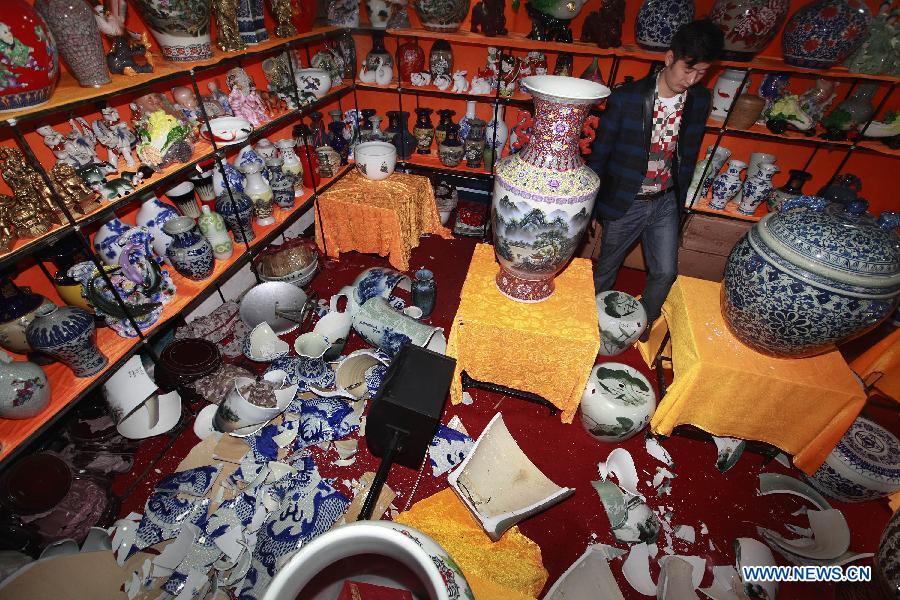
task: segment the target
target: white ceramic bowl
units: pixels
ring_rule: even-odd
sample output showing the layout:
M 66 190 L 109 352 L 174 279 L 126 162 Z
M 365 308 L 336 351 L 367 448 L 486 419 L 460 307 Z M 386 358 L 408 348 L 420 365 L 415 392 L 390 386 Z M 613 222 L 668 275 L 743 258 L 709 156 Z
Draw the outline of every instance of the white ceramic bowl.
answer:
M 210 120 L 209 129 L 204 125 L 201 129 L 201 134 L 205 139 L 210 140 L 214 138 L 216 143 L 220 145 L 228 145 L 245 141 L 253 130 L 253 126 L 248 120 L 235 117 L 218 117 Z
M 323 69 L 311 68 L 303 68 L 295 71 L 295 77 L 298 89 L 301 94 L 306 93 L 312 93 L 317 100 L 325 96 L 331 88 L 332 81 L 329 73 Z
M 618 442 L 632 437 L 647 425 L 655 410 L 656 404 L 655 393 L 651 384 L 639 371 L 627 365 L 613 362 L 607 362 L 595 366 L 592 370 L 582 397 L 581 408 L 583 426 L 592 437 L 604 442 Z
M 394 172 L 397 160 L 397 150 L 393 144 L 379 141 L 374 141 L 357 144 L 354 149 L 354 155 L 357 170 L 368 179 L 376 181 L 384 180 Z

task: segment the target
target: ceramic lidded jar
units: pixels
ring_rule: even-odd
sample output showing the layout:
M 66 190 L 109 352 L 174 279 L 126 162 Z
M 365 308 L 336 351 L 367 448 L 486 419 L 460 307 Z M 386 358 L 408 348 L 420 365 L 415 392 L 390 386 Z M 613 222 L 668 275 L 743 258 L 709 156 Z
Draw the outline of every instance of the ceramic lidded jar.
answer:
M 626 293 L 614 290 L 599 293 L 595 298 L 601 339 L 599 354 L 605 356 L 615 356 L 625 351 L 636 342 L 648 323 L 646 312 L 643 306 L 637 299 Z
M 39 0 L 35 5 L 35 9 L 46 21 L 53 35 L 51 42 L 55 41 L 60 55 L 64 59 L 81 86 L 86 87 L 97 87 L 110 83 L 110 78 L 102 42 L 93 11 L 85 0 Z
M 136 0 L 137 8 L 156 39 L 166 60 L 179 62 L 209 59 L 212 55 L 210 28 L 210 0 L 180 1 L 176 2 L 168 0 Z
M 754 55 L 764 49 L 779 30 L 786 19 L 790 6 L 789 0 L 717 0 L 710 13 L 710 19 L 722 29 L 724 34 L 724 44 L 723 59 L 739 61 L 751 61 Z
M 21 109 L 42 104 L 50 98 L 56 85 L 59 69 L 57 49 L 47 23 L 25 0 L 10 0 L 5 8 L 10 17 L 4 24 L 5 28 L 0 31 L 0 58 L 3 62 L 6 72 L 4 85 L 0 89 L 0 112 Z
M 423 27 L 427 30 L 442 32 L 456 32 L 468 14 L 471 0 L 413 0 L 413 5 L 419 17 Z
M 95 331 L 94 317 L 85 311 L 72 307 L 58 307 L 54 305 L 44 305 L 37 310 L 35 318 L 27 328 L 26 335 L 29 344 L 36 350 L 58 359 L 72 369 L 76 377 L 90 377 L 101 371 L 108 363 L 107 357 L 97 348 L 94 337 Z
M 803 196 L 786 200 L 778 212 L 766 215 L 735 245 L 727 261 L 722 290 L 722 312 L 728 327 L 743 343 L 760 352 L 782 357 L 804 357 L 831 351 L 838 344 L 869 331 L 894 311 L 900 294 L 900 239 L 894 230 L 900 221 L 896 213 L 883 213 L 877 221 L 865 211 L 865 202 L 857 202 L 847 208 L 816 197 Z
M 177 217 L 166 222 L 163 231 L 174 239 L 167 249 L 167 255 L 172 264 L 180 274 L 193 280 L 204 280 L 212 274 L 214 265 L 214 257 L 212 247 L 199 231 L 193 219 L 189 217 Z
M 792 16 L 785 27 L 782 37 L 782 49 L 785 62 L 791 65 L 809 68 L 828 69 L 841 62 L 857 49 L 867 37 L 872 17 L 863 0 L 817 0 L 803 7 Z
M 219 214 L 210 210 L 205 204 L 202 208 L 202 213 L 198 221 L 198 225 L 203 235 L 212 247 L 214 258 L 220 260 L 226 260 L 230 258 L 233 252 L 233 244 L 231 238 L 228 233 L 224 218 Z
M 639 46 L 647 50 L 664 52 L 669 49 L 671 40 L 678 28 L 692 21 L 694 17 L 694 0 L 644 0 L 639 10 L 635 23 L 635 38 Z
M 24 419 L 36 416 L 46 408 L 50 399 L 50 386 L 46 375 L 42 369 L 33 363 L 25 361 L 14 361 L 4 352 L 0 351 L 0 418 L 13 419 Z
M 570 77 L 545 75 L 525 78 L 522 83 L 534 97 L 535 119 L 532 136 L 523 150 L 497 162 L 492 202 L 492 215 L 495 252 L 501 268 L 495 280 L 501 292 L 512 299 L 525 302 L 537 302 L 548 298 L 554 291 L 553 279 L 568 263 L 587 226 L 600 182 L 598 176 L 584 164 L 579 149 L 580 134 L 587 113 L 598 100 L 611 94 L 609 88 L 597 83 Z
M 643 429 L 649 422 L 655 410 L 656 398 L 652 387 L 646 378 L 638 370 L 620 363 L 608 362 L 593 366 L 581 400 L 582 422 L 587 432 L 596 439 L 607 442 L 620 442 L 632 437 Z
M 28 326 L 34 318 L 38 309 L 43 306 L 56 306 L 53 302 L 43 296 L 31 293 L 29 289 L 17 287 L 10 279 L 3 277 L 0 281 L 0 347 L 17 354 L 27 354 L 33 350 L 26 338 L 26 331 Z
M 241 191 L 233 189 L 225 191 L 216 197 L 215 210 L 221 215 L 232 232 L 237 243 L 251 242 L 256 237 L 251 223 L 253 212 L 253 202 Z

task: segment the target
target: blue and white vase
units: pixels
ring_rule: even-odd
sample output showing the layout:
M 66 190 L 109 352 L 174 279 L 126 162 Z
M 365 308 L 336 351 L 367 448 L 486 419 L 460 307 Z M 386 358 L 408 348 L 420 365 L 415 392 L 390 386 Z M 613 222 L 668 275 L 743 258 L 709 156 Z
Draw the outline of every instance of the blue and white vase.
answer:
M 260 166 L 261 169 L 265 164 L 264 160 L 249 144 L 240 150 L 234 160 L 234 166 L 238 171 L 243 172 L 246 167 L 251 164 L 256 164 Z
M 95 234 L 93 242 L 93 246 L 98 255 L 108 266 L 117 266 L 119 255 L 122 249 L 117 243 L 119 237 L 132 227 L 115 217 L 102 225 Z
M 295 202 L 294 187 L 294 177 L 289 173 L 284 170 L 284 162 L 283 158 L 276 156 L 267 159 L 264 175 L 270 186 L 274 195 L 274 201 L 277 206 L 285 209 L 289 209 L 293 207 Z
M 713 191 L 713 199 L 709 202 L 709 207 L 718 210 L 723 210 L 729 201 L 735 196 L 742 186 L 741 173 L 747 166 L 745 162 L 735 159 L 729 161 L 727 170 L 718 176 L 715 180 L 712 187 Z
M 795 66 L 818 69 L 828 69 L 840 63 L 856 50 L 867 39 L 872 18 L 869 9 L 862 0 L 818 0 L 805 6 L 792 16 L 785 27 L 782 39 L 782 49 L 785 62 Z
M 663 52 L 669 49 L 672 38 L 679 27 L 694 20 L 694 0 L 644 0 L 639 10 L 635 24 L 635 37 L 638 44 L 646 50 Z
M 153 237 L 152 247 L 154 252 L 159 256 L 165 258 L 166 256 L 166 250 L 172 239 L 163 230 L 163 225 L 169 220 L 179 216 L 178 212 L 171 205 L 161 202 L 156 196 L 152 196 L 142 203 L 141 207 L 136 216 L 136 223 L 149 229 Z
M 46 374 L 38 365 L 25 361 L 13 361 L 6 352 L 0 351 L 0 418 L 13 419 L 26 419 L 36 416 L 46 408 L 50 399 L 50 387 Z
M 759 352 L 782 357 L 804 357 L 831 351 L 838 344 L 869 331 L 893 313 L 900 298 L 900 238 L 895 231 L 900 223 L 900 213 L 883 213 L 877 221 L 865 211 L 865 202 L 855 203 L 847 208 L 816 197 L 802 196 L 786 200 L 778 211 L 764 216 L 733 248 L 725 267 L 721 311 L 728 327 L 740 341 Z
M 240 171 L 225 161 L 223 161 L 221 170 L 217 168 L 213 170 L 213 178 L 212 182 L 213 188 L 213 192 L 217 198 L 225 193 L 227 188 L 237 192 L 243 192 L 244 188 L 244 178 Z
M 255 240 L 255 233 L 252 226 L 253 204 L 249 197 L 241 191 L 232 190 L 230 194 L 226 191 L 217 196 L 215 203 L 215 211 L 222 215 L 229 229 L 233 232 L 235 240 L 238 244 Z
M 774 173 L 778 171 L 778 167 L 770 163 L 762 163 L 758 168 L 752 177 L 748 176 L 743 187 L 743 194 L 738 207 L 738 212 L 745 215 L 754 215 L 759 205 L 763 203 L 770 195 L 773 187 L 772 180 Z
M 164 226 L 164 232 L 174 239 L 167 249 L 167 255 L 175 269 L 181 274 L 193 280 L 204 280 L 212 274 L 214 266 L 214 257 L 212 247 L 199 231 L 193 219 L 189 217 L 178 217 L 167 222 Z
M 101 371 L 108 364 L 108 359 L 97 347 L 94 339 L 95 329 L 94 316 L 84 310 L 73 307 L 58 307 L 54 305 L 44 305 L 37 310 L 35 318 L 29 325 L 26 331 L 27 342 L 36 350 L 53 357 L 71 368 L 76 377 L 90 377 Z
M 263 6 L 263 0 L 240 0 L 237 13 L 239 34 L 243 43 L 250 45 L 259 44 L 269 39 L 268 31 L 265 28 Z

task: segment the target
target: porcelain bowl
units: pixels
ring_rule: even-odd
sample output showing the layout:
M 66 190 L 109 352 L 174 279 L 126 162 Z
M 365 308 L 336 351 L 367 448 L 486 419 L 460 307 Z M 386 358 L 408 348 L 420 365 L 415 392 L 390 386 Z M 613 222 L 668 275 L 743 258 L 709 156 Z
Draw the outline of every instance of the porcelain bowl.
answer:
M 245 338 L 242 347 L 243 354 L 248 358 L 256 362 L 269 362 L 285 356 L 289 353 L 290 346 L 276 335 L 268 323 L 262 322 L 257 325 Z
M 312 93 L 316 99 L 320 99 L 326 95 L 331 88 L 332 82 L 330 74 L 326 71 L 322 69 L 312 68 L 304 68 L 295 70 L 295 77 L 298 89 L 301 94 L 308 93 Z
M 243 142 L 247 139 L 253 130 L 253 126 L 248 120 L 236 117 L 219 117 L 210 120 L 208 129 L 204 124 L 200 132 L 205 139 L 210 140 L 214 139 L 217 144 L 226 145 Z
M 263 282 L 250 289 L 241 300 L 239 312 L 242 319 L 246 325 L 252 329 L 262 322 L 268 322 L 276 335 L 281 335 L 297 328 L 299 323 L 278 314 L 278 311 L 285 311 L 298 316 L 307 300 L 307 294 L 294 285 L 281 281 Z
M 844 502 L 860 502 L 885 497 L 900 489 L 900 440 L 885 428 L 863 417 L 858 417 L 841 439 L 822 465 L 808 480 L 811 485 L 825 495 Z
M 397 149 L 393 144 L 379 141 L 374 141 L 357 144 L 354 149 L 356 168 L 362 175 L 371 180 L 378 181 L 388 178 L 395 170 L 397 159 Z
M 652 385 L 639 371 L 627 365 L 613 362 L 608 362 L 594 366 L 589 377 L 581 402 L 582 423 L 586 431 L 597 440 L 607 442 L 619 442 L 634 436 L 648 424 L 655 410 L 656 400 Z

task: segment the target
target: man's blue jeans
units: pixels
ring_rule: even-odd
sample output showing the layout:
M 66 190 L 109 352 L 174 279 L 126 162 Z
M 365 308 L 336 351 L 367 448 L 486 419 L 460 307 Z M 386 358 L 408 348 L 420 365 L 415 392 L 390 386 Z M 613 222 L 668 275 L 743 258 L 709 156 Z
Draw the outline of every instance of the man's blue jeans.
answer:
M 602 221 L 603 226 L 600 255 L 594 267 L 594 280 L 597 293 L 612 289 L 619 269 L 629 249 L 640 236 L 648 274 L 641 301 L 646 310 L 649 322 L 659 318 L 662 305 L 677 275 L 677 261 L 680 212 L 673 190 L 666 194 L 655 199 L 645 201 L 637 196 L 628 211 L 619 219 Z

